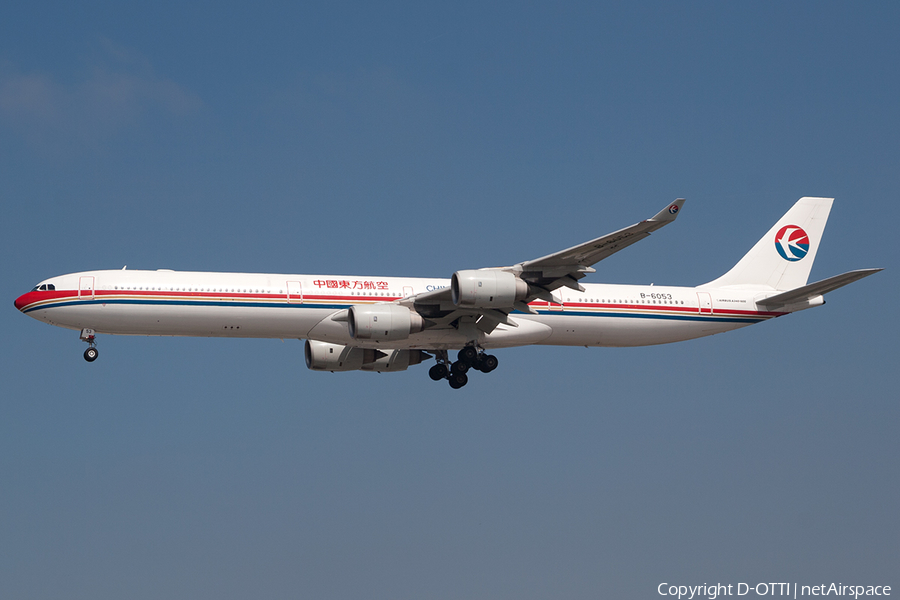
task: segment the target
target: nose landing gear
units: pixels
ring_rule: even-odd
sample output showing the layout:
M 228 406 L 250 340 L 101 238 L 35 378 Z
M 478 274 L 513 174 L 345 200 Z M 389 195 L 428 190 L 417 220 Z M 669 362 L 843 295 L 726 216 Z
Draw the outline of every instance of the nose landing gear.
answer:
M 88 362 L 92 362 L 97 359 L 99 353 L 95 345 L 95 330 L 86 328 L 81 330 L 80 339 L 86 342 L 90 345 L 85 351 L 83 355 L 85 360 Z

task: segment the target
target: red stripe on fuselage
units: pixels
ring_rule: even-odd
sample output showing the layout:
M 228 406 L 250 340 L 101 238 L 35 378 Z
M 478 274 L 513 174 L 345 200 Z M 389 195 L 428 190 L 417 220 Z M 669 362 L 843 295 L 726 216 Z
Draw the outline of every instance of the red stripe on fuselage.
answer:
M 179 298 L 250 300 L 277 300 L 288 302 L 288 295 L 281 294 L 238 293 L 155 290 L 94 290 L 92 298 L 96 301 L 109 297 L 136 296 L 159 299 Z M 628 303 L 622 304 L 569 302 L 562 305 L 563 309 L 621 309 L 641 311 L 665 311 L 689 314 L 697 314 L 699 308 L 695 306 L 678 306 L 662 304 L 638 304 Z M 15 300 L 15 305 L 20 311 L 35 303 L 59 299 L 92 299 L 90 291 L 83 291 L 81 297 L 78 290 L 56 290 L 52 291 L 30 291 Z M 303 302 L 391 302 L 402 298 L 391 296 L 303 295 Z M 772 317 L 781 316 L 782 312 L 727 309 L 714 309 L 712 314 L 722 316 Z M 529 306 L 549 309 L 560 305 L 536 301 Z

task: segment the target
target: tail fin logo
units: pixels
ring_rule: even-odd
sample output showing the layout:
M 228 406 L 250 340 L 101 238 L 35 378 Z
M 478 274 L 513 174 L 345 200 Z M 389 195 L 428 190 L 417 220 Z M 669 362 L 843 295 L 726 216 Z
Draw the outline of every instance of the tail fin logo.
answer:
M 792 262 L 798 261 L 805 257 L 809 251 L 810 244 L 808 234 L 801 228 L 794 225 L 786 225 L 778 231 L 775 237 L 775 246 L 780 256 L 786 260 Z

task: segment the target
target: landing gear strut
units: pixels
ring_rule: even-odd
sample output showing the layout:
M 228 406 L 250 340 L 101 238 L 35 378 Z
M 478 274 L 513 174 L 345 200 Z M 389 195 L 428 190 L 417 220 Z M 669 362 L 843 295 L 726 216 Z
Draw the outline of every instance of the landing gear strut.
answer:
M 81 330 L 80 339 L 86 342 L 90 345 L 85 351 L 83 355 L 85 360 L 88 362 L 92 362 L 97 359 L 99 353 L 95 345 L 95 330 L 86 328 Z
M 429 371 L 430 379 L 437 381 L 446 378 L 453 389 L 458 389 L 468 384 L 468 377 L 467 373 L 471 368 L 487 374 L 498 367 L 498 359 L 494 356 L 478 350 L 475 346 L 466 346 L 458 352 L 457 360 L 450 365 L 447 350 L 440 350 L 435 353 L 437 362 Z

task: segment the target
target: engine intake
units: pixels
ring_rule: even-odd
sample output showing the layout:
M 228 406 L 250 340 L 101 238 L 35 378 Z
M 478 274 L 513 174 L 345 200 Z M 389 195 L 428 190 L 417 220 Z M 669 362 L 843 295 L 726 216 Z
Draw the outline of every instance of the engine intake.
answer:
M 512 306 L 514 302 L 524 300 L 528 295 L 528 284 L 511 273 L 497 270 L 462 270 L 453 274 L 451 282 L 451 295 L 453 303 L 456 307 L 475 308 L 507 308 Z
M 364 340 L 389 341 L 407 339 L 411 334 L 420 332 L 425 329 L 426 324 L 424 319 L 417 313 L 404 306 L 396 304 L 378 304 L 368 306 L 354 305 L 349 310 L 348 324 L 350 336 L 355 339 Z

